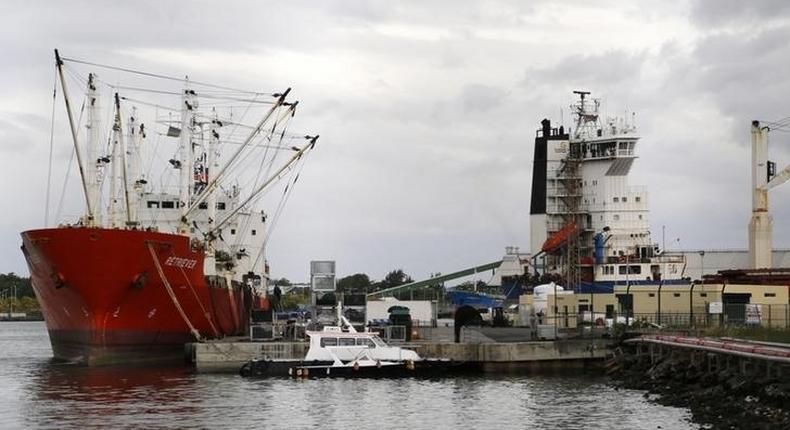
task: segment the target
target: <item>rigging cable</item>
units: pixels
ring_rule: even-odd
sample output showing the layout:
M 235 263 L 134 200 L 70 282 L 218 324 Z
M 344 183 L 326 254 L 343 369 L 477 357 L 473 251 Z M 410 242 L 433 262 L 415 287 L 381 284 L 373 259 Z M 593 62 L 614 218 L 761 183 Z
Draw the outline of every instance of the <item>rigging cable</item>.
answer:
M 264 252 L 284 208 L 286 202 L 288 201 L 297 181 L 306 162 L 306 157 L 302 162 L 300 166 L 296 171 L 293 181 L 286 185 L 283 195 L 273 216 L 265 232 L 264 240 L 259 250 L 254 263 L 252 267 L 256 267 L 264 255 Z
M 72 150 L 68 165 L 65 174 L 63 185 L 55 218 L 60 218 L 64 199 L 65 196 L 69 178 L 69 171 L 70 171 L 75 157 L 76 149 L 72 147 Z M 82 117 L 84 111 L 85 103 L 83 99 L 83 103 L 80 109 L 80 114 L 77 123 L 77 127 L 79 127 L 81 123 Z
M 50 199 L 53 158 L 54 138 L 55 110 L 56 105 L 57 83 L 58 78 L 56 70 L 55 76 L 55 80 L 53 88 L 52 110 L 51 121 L 51 125 L 49 145 L 48 170 L 46 190 L 45 215 L 44 226 L 49 227 Z
M 69 62 L 89 65 L 123 72 L 156 78 L 181 82 L 185 82 L 185 79 L 131 69 L 97 63 L 72 58 L 62 57 L 61 58 L 64 62 L 68 61 Z M 237 92 L 259 95 L 272 95 L 272 93 L 263 93 L 261 92 L 244 90 L 195 81 L 189 80 L 191 84 Z
M 258 171 L 251 188 L 253 190 L 257 188 L 259 179 L 268 177 L 279 153 L 275 151 L 269 163 L 266 163 L 266 157 L 269 151 L 269 147 L 266 147 Z M 284 119 L 282 130 L 279 134 L 280 135 L 279 140 L 276 144 L 278 146 L 282 145 L 283 140 L 292 116 L 293 115 L 287 115 Z M 236 246 L 239 246 L 241 239 L 246 236 L 248 230 L 250 229 L 252 218 L 250 217 L 247 222 L 240 229 L 242 234 L 238 236 Z M 263 194 L 252 201 L 250 207 L 254 206 L 263 196 Z M 275 123 L 269 135 L 273 134 L 277 125 L 282 118 L 279 118 Z M 266 165 L 266 169 L 263 173 L 264 165 Z M 287 184 L 285 189 L 287 192 L 288 186 Z M 292 175 L 293 170 L 288 173 Z

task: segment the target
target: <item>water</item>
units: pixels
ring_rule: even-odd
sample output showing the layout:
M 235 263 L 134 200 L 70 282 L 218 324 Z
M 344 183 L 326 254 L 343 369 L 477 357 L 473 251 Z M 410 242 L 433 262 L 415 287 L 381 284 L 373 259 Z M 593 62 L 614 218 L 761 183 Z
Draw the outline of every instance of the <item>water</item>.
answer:
M 340 379 L 298 380 L 278 379 L 246 380 L 234 375 L 201 375 L 179 368 L 86 368 L 53 364 L 44 323 L 0 323 L 0 429 L 27 428 L 242 428 L 421 429 L 467 428 L 602 429 L 689 429 L 698 427 L 688 422 L 688 410 L 660 406 L 647 401 L 639 391 L 615 390 L 607 386 L 605 378 L 587 375 L 551 376 L 464 377 L 438 380 L 401 379 L 397 380 L 344 380 Z

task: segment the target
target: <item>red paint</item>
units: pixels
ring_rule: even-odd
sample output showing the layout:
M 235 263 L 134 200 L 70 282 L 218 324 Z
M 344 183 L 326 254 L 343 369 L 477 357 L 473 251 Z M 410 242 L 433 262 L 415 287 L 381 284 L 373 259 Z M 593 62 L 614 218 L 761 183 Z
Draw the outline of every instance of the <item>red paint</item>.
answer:
M 123 354 L 127 350 L 131 362 L 142 354 L 148 359 L 162 351 L 183 351 L 184 343 L 194 339 L 184 318 L 177 310 L 154 264 L 148 245 L 152 244 L 165 276 L 188 320 L 204 339 L 244 334 L 249 310 L 245 309 L 244 292 L 239 285 L 229 287 L 209 286 L 203 274 L 204 252 L 199 249 L 191 249 L 188 238 L 180 235 L 138 230 L 120 230 L 82 227 L 33 230 L 22 233 L 23 248 L 30 270 L 32 283 L 44 315 L 56 358 L 89 362 L 100 361 L 108 355 L 112 361 L 127 361 Z

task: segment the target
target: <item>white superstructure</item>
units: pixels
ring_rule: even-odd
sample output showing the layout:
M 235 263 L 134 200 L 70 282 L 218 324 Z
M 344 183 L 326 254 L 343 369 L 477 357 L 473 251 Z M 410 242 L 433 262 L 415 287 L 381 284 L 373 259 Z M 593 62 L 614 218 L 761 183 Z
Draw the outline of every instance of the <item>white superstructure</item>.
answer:
M 569 240 L 558 240 L 557 235 L 569 234 L 562 229 L 573 223 L 575 230 L 568 235 L 576 237 L 574 256 L 562 258 L 547 256 L 545 270 L 561 272 L 560 264 L 567 265 L 569 260 L 574 259 L 580 267 L 581 278 L 588 281 L 651 280 L 681 278 L 682 258 L 664 256 L 650 237 L 648 195 L 646 187 L 629 184 L 628 176 L 637 157 L 635 151 L 639 139 L 633 117 L 600 119 L 598 99 L 587 99 L 588 92 L 575 92 L 580 95 L 580 100 L 572 106 L 575 118 L 575 127 L 571 130 L 552 128 L 548 120 L 544 120 L 536 138 L 530 225 L 532 254 L 536 255 L 547 245 L 559 245 L 547 251 L 553 254 L 562 254 L 561 244 Z
M 267 214 L 256 208 L 264 191 L 280 180 L 286 184 L 273 218 L 277 217 L 296 180 L 302 156 L 313 148 L 318 137 L 287 133 L 286 129 L 298 103 L 285 101 L 290 88 L 282 93 L 266 93 L 241 90 L 59 57 L 56 50 L 56 60 L 65 98 L 77 161 L 86 201 L 86 211 L 76 224 L 93 228 L 149 230 L 188 236 L 193 249 L 205 251 L 204 272 L 215 283 L 230 285 L 243 282 L 261 286 L 264 292 L 268 270 L 264 253 L 267 240 Z M 88 74 L 85 103 L 87 113 L 83 132 L 79 128 L 67 96 L 65 68 L 76 77 L 73 67 L 79 63 L 122 73 L 103 81 L 94 73 Z

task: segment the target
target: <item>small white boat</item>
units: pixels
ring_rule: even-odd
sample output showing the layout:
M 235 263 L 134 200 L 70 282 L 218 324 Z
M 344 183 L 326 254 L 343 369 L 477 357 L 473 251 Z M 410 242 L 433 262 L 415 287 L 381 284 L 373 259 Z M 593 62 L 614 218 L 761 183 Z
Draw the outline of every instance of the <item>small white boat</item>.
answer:
M 333 376 L 356 377 L 381 377 L 416 376 L 418 373 L 429 376 L 445 371 L 450 367 L 459 367 L 460 363 L 439 359 L 423 359 L 415 351 L 401 347 L 389 345 L 374 332 L 358 332 L 345 320 L 347 329 L 337 326 L 327 326 L 321 331 L 308 331 L 309 348 L 303 360 L 292 360 L 255 359 L 245 364 L 240 370 L 241 376 L 329 377 Z

